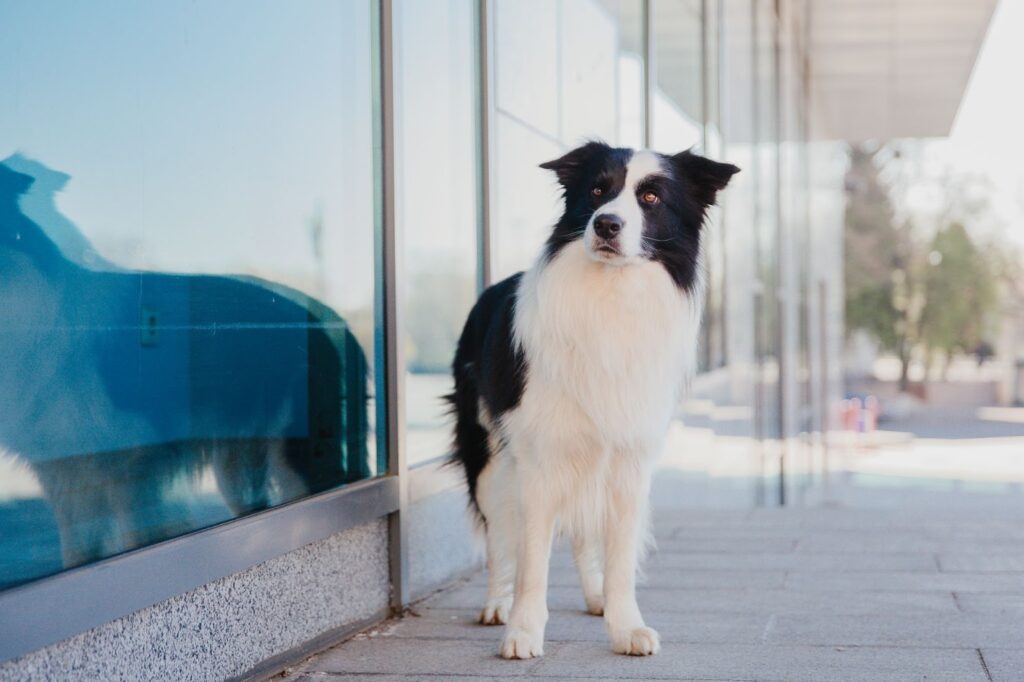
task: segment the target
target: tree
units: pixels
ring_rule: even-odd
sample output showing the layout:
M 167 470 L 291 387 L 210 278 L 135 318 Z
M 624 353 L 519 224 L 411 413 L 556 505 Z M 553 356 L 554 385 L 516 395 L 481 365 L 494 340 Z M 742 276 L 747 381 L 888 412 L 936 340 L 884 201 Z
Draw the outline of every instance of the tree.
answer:
M 938 178 L 920 177 L 919 172 L 902 163 L 900 147 L 892 145 L 875 149 L 864 146 L 852 147 L 846 180 L 847 198 L 844 237 L 847 330 L 864 329 L 878 341 L 880 347 L 897 355 L 901 367 L 899 385 L 901 392 L 908 388 L 910 363 L 916 350 L 923 350 L 928 358 L 975 350 L 986 337 L 986 326 L 998 306 L 1001 255 L 993 249 L 980 249 L 972 240 L 965 225 L 983 221 L 986 211 L 984 184 L 973 178 L 945 172 Z M 933 222 L 902 205 L 903 211 L 896 210 L 894 194 L 929 185 L 945 202 Z M 914 221 L 918 219 L 939 227 L 926 239 Z M 883 178 L 883 169 L 894 177 L 892 184 Z
M 850 163 L 846 176 L 847 204 L 845 214 L 844 245 L 845 260 L 844 281 L 846 295 L 845 312 L 848 330 L 863 329 L 877 340 L 882 349 L 896 353 L 901 363 L 900 389 L 907 390 L 910 359 L 916 340 L 916 323 L 920 308 L 920 294 L 917 279 L 919 252 L 911 223 L 897 224 L 890 188 L 881 179 L 881 163 L 890 151 L 884 148 L 875 149 L 862 145 L 850 148 Z
M 930 355 L 939 352 L 949 358 L 953 353 L 973 351 L 984 339 L 986 321 L 997 305 L 996 269 L 986 254 L 975 246 L 962 223 L 953 222 L 936 232 L 932 239 L 924 276 L 925 302 L 920 321 L 921 338 Z

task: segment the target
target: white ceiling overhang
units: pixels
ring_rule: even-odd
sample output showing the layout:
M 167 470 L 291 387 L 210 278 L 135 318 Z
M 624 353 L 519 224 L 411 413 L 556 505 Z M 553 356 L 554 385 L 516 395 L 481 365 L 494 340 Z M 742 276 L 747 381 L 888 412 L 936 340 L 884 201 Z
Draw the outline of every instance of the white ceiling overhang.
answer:
M 935 137 L 948 136 L 998 0 L 810 0 L 810 53 L 811 87 L 817 116 L 816 137 L 856 141 L 905 137 Z

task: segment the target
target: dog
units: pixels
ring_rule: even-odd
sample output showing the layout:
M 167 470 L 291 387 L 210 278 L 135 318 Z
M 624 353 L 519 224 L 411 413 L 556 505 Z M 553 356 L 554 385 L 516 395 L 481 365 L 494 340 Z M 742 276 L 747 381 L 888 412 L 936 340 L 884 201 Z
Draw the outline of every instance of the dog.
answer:
M 554 172 L 563 191 L 564 210 L 532 268 L 485 289 L 468 316 L 453 359 L 454 391 L 448 398 L 455 416 L 453 460 L 463 468 L 471 503 L 485 534 L 489 592 L 479 620 L 485 624 L 507 624 L 499 652 L 506 659 L 526 659 L 543 655 L 548 564 L 555 530 L 570 536 L 588 612 L 604 617 L 614 652 L 633 655 L 653 655 L 661 648 L 657 632 L 646 625 L 635 599 L 636 568 L 650 542 L 648 501 L 652 472 L 675 408 L 695 367 L 703 294 L 701 235 L 707 211 L 739 168 L 686 151 L 671 156 L 616 147 L 593 140 L 540 167 Z

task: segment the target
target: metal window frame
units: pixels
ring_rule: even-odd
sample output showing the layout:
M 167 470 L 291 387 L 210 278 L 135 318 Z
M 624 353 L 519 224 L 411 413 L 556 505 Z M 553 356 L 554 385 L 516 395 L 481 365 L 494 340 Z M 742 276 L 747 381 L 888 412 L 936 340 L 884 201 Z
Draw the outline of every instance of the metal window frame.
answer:
M 477 58 L 477 118 L 478 138 L 477 142 L 478 202 L 478 219 L 477 242 L 478 246 L 477 281 L 478 293 L 482 293 L 493 282 L 492 242 L 492 198 L 493 162 L 496 156 L 495 137 L 492 133 L 492 117 L 495 106 L 495 98 L 492 85 L 494 60 L 492 51 L 494 43 L 493 28 L 494 7 L 491 0 L 478 0 L 476 11 L 477 30 L 475 47 Z
M 378 36 L 378 105 L 375 118 L 380 130 L 376 140 L 379 146 L 380 191 L 378 195 L 381 212 L 382 235 L 380 259 L 383 277 L 379 279 L 380 305 L 384 315 L 382 330 L 384 352 L 385 412 L 380 423 L 385 425 L 388 473 L 397 480 L 397 508 L 388 515 L 388 542 L 390 585 L 390 606 L 393 613 L 400 613 L 410 601 L 407 510 L 408 506 L 408 467 L 405 443 L 405 431 L 403 325 L 401 293 L 402 281 L 400 225 L 396 219 L 397 200 L 396 196 L 395 103 L 394 8 L 392 0 L 377 0 L 374 9 L 374 29 Z
M 340 488 L 67 571 L 0 592 L 0 661 L 13 659 L 241 571 L 347 529 L 382 517 L 398 508 L 398 482 L 394 476 L 383 476 Z

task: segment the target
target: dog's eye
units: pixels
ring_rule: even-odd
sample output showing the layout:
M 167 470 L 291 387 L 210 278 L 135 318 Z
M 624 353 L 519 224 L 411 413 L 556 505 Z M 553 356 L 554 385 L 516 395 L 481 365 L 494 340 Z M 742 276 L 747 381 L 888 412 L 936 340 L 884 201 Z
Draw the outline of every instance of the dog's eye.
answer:
M 641 196 L 641 200 L 645 203 L 651 205 L 658 203 L 660 199 L 655 192 L 651 191 L 646 191 Z
M 591 191 L 593 196 L 598 197 L 602 196 L 603 194 L 603 190 L 600 186 L 595 186 Z

